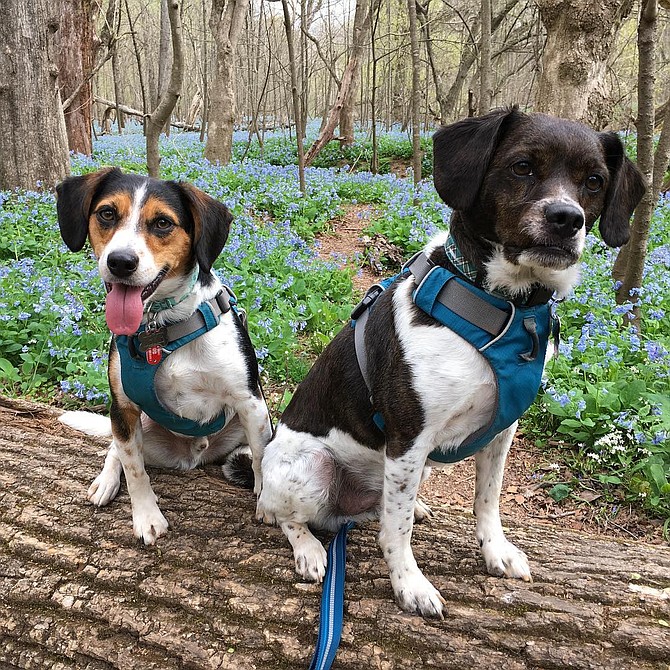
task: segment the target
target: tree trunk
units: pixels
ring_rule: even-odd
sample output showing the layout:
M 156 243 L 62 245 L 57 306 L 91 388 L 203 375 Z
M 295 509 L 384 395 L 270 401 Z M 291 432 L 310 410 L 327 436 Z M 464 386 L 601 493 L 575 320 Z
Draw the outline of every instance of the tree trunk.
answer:
M 180 8 L 178 0 L 168 0 L 168 11 L 171 29 L 173 59 L 169 85 L 158 106 L 147 120 L 146 131 L 147 164 L 148 174 L 156 178 L 160 176 L 159 138 L 162 128 L 169 122 L 170 116 L 180 96 L 183 82 L 183 74 L 182 31 L 180 15 Z
M 646 184 L 646 191 L 635 212 L 631 229 L 631 237 L 623 252 L 614 264 L 613 274 L 622 273 L 622 282 L 616 293 L 617 302 L 621 304 L 627 301 L 633 302 L 634 306 L 630 323 L 641 330 L 641 313 L 638 304 L 638 297 L 631 293 L 642 286 L 644 264 L 647 252 L 650 223 L 658 197 L 658 190 L 654 190 L 654 143 L 655 111 L 654 102 L 655 74 L 656 28 L 658 16 L 658 0 L 644 0 L 641 7 L 638 31 L 638 51 L 639 57 L 638 80 L 637 158 L 637 164 L 644 176 Z
M 333 138 L 335 128 L 341 123 L 343 108 L 347 102 L 351 105 L 353 98 L 351 90 L 357 70 L 360 76 L 360 60 L 364 52 L 372 15 L 377 11 L 377 6 L 380 0 L 374 0 L 369 4 L 365 2 L 360 3 L 367 7 L 359 32 L 354 34 L 354 39 L 358 38 L 362 41 L 352 43 L 350 56 L 341 79 L 337 97 L 329 112 L 327 120 L 317 139 L 310 147 L 304 162 L 309 166 L 318 154 Z M 359 11 L 359 2 L 356 7 L 357 16 Z M 353 125 L 351 129 L 353 142 Z
M 69 173 L 69 158 L 64 120 L 57 83 L 58 35 L 60 15 L 55 5 L 44 0 L 25 2 L 19 0 L 5 0 L 0 23 L 0 190 L 8 190 L 17 187 L 28 189 L 50 188 Z
M 235 91 L 236 86 L 235 61 L 237 46 L 244 22 L 249 0 L 213 0 L 209 24 L 217 47 L 216 68 L 211 88 L 208 112 L 208 135 L 204 153 L 206 158 L 212 162 L 229 163 L 232 156 L 232 139 L 236 114 Z
M 142 63 L 140 49 L 137 40 L 135 26 L 133 22 L 128 2 L 128 0 L 125 0 L 125 7 L 131 35 L 136 62 L 137 63 L 139 84 L 142 98 L 142 104 L 143 112 L 142 121 L 145 134 L 146 132 L 146 115 L 149 109 L 147 89 L 143 74 L 144 70 Z
M 435 66 L 434 59 L 429 56 L 429 60 L 435 83 L 442 125 L 454 120 L 463 86 L 470 70 L 476 61 L 477 51 L 473 42 L 469 41 L 463 48 L 457 72 L 450 88 L 446 90 L 439 71 Z M 507 0 L 506 4 L 493 18 L 491 24 L 491 33 L 494 34 L 504 19 L 518 3 L 520 0 Z M 470 26 L 470 32 L 474 35 L 480 29 L 479 17 Z
M 351 146 L 354 142 L 354 102 L 358 93 L 361 71 L 361 63 L 367 47 L 369 31 L 371 22 L 370 15 L 376 11 L 375 7 L 370 7 L 370 0 L 357 0 L 355 9 L 351 53 L 350 60 L 354 59 L 351 82 L 342 103 L 339 122 L 340 132 L 343 144 Z
M 160 13 L 160 25 L 159 44 L 158 65 L 157 88 L 157 98 L 153 108 L 157 108 L 167 92 L 170 80 L 170 65 L 172 61 L 171 27 L 168 6 L 168 0 L 161 0 Z M 169 135 L 169 123 L 166 123 L 165 132 Z
M 535 103 L 535 111 L 545 112 L 587 123 L 598 129 L 607 126 L 612 116 L 613 102 L 607 78 L 607 66 L 614 40 L 624 19 L 629 15 L 633 4 L 632 0 L 603 0 L 597 3 L 590 0 L 535 0 L 547 33 Z
M 412 141 L 413 155 L 412 153 L 413 182 L 415 186 L 421 181 L 422 155 L 420 141 L 420 104 L 421 100 L 420 79 L 420 66 L 421 68 L 416 0 L 407 0 L 409 19 L 409 27 L 411 50 L 412 76 L 411 111 Z
M 479 107 L 479 115 L 487 114 L 490 110 L 493 96 L 493 76 L 491 62 L 491 35 L 492 31 L 491 20 L 491 0 L 481 0 L 480 19 L 481 29 L 479 55 L 480 55 L 480 84 Z
M 155 547 L 144 547 L 133 538 L 130 505 L 124 485 L 112 505 L 98 509 L 85 502 L 85 490 L 101 468 L 106 442 L 82 436 L 57 423 L 50 408 L 0 398 L 0 665 L 3 669 L 30 668 L 109 670 L 267 670 L 307 668 L 315 645 L 321 588 L 300 582 L 294 571 L 291 549 L 280 529 L 261 525 L 254 519 L 255 501 L 251 492 L 228 485 L 215 466 L 188 472 L 152 469 L 152 484 L 171 528 Z M 342 644 L 333 667 L 343 670 L 415 670 L 419 668 L 505 670 L 532 668 L 584 670 L 659 670 L 667 665 L 670 647 L 670 553 L 663 547 L 613 540 L 549 526 L 511 526 L 507 535 L 528 553 L 535 580 L 531 583 L 488 576 L 475 541 L 472 514 L 440 506 L 433 519 L 415 527 L 412 540 L 416 559 L 447 601 L 445 621 L 426 620 L 401 612 L 393 601 L 388 570 L 376 543 L 377 523 L 364 523 L 350 531 Z
M 60 29 L 61 45 L 59 56 L 59 68 L 58 79 L 62 100 L 69 98 L 79 88 L 65 111 L 65 120 L 69 149 L 81 154 L 92 155 L 92 137 L 91 133 L 92 121 L 91 111 L 92 103 L 92 83 L 89 77 L 94 67 L 94 18 L 99 6 L 92 0 L 63 0 Z
M 306 191 L 305 172 L 306 159 L 304 155 L 303 134 L 303 124 L 301 116 L 301 109 L 298 92 L 297 65 L 292 34 L 292 23 L 289 6 L 286 0 L 281 0 L 284 19 L 284 24 L 288 49 L 293 111 L 295 123 L 298 160 L 298 170 L 300 191 L 303 195 Z

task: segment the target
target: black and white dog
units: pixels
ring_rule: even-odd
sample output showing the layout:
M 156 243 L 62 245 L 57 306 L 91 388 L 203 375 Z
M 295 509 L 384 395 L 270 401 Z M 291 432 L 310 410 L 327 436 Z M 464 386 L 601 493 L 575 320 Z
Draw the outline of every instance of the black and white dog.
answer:
M 229 209 L 189 183 L 158 180 L 123 172 L 117 168 L 106 168 L 96 172 L 67 179 L 57 186 L 58 219 L 63 240 L 72 251 L 80 251 L 88 238 L 98 261 L 99 272 L 108 290 L 105 307 L 107 323 L 113 334 L 108 369 L 111 397 L 110 418 L 84 412 L 65 412 L 60 421 L 86 433 L 113 437 L 103 468 L 88 490 L 88 499 L 97 506 L 107 505 L 117 495 L 123 470 L 131 500 L 134 535 L 150 545 L 167 531 L 168 523 L 159 508 L 144 465 L 190 469 L 205 463 L 224 462 L 224 472 L 230 479 L 252 478 L 256 494 L 261 490 L 261 458 L 273 428 L 261 389 L 255 351 L 230 294 L 211 270 L 227 239 L 232 218 Z
M 448 456 L 489 423 L 497 401 L 497 382 L 487 361 L 476 348 L 423 311 L 412 300 L 417 287 L 414 275 L 405 273 L 380 295 L 368 317 L 365 335 L 368 388 L 355 354 L 355 330 L 347 325 L 323 352 L 293 397 L 263 458 L 263 487 L 257 510 L 259 520 L 280 525 L 293 547 L 297 572 L 305 578 L 320 581 L 325 574 L 326 552 L 307 527 L 335 530 L 345 521 L 381 517 L 380 541 L 395 596 L 401 608 L 428 616 L 442 616 L 444 600 L 418 567 L 410 545 L 413 523 L 430 513 L 417 498 L 418 485 L 428 476 L 435 454 Z M 424 250 L 431 266 L 450 268 L 460 277 L 464 267 L 472 269 L 471 283 L 508 300 L 510 306 L 523 303 L 532 294 L 565 296 L 577 281 L 585 237 L 599 216 L 601 237 L 610 247 L 624 244 L 629 236 L 629 219 L 645 188 L 640 173 L 626 156 L 621 142 L 615 133 L 597 133 L 580 124 L 538 114 L 527 115 L 514 108 L 464 120 L 438 130 L 434 138 L 434 184 L 440 196 L 453 209 L 448 246 L 446 233 L 432 240 Z M 505 538 L 499 515 L 499 498 L 505 461 L 517 422 L 496 434 L 476 456 L 475 502 L 476 536 L 490 574 L 531 580 L 527 556 Z

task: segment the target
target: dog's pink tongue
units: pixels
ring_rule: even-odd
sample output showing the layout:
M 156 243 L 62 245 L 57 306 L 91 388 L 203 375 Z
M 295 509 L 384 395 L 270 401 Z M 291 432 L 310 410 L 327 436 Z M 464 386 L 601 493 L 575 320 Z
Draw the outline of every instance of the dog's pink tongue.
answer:
M 142 287 L 130 286 L 118 283 L 113 283 L 106 299 L 106 321 L 109 328 L 115 335 L 133 335 L 139 328 L 143 317 Z

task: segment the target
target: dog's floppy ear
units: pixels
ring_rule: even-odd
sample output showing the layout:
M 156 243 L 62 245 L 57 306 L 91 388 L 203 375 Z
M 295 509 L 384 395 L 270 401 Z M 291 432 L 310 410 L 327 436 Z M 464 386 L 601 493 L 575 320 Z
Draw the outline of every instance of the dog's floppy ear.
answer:
M 195 255 L 201 270 L 205 273 L 209 273 L 214 262 L 221 252 L 227 240 L 233 216 L 226 206 L 190 184 L 183 182 L 174 182 L 184 195 L 195 225 L 194 238 L 194 245 Z
M 603 147 L 610 178 L 604 206 L 600 216 L 599 229 L 604 242 L 612 247 L 620 247 L 629 240 L 629 220 L 646 189 L 645 183 L 642 174 L 635 164 L 626 156 L 622 142 L 615 132 L 605 132 L 600 134 L 600 140 Z
M 108 167 L 85 175 L 70 177 L 56 185 L 58 221 L 62 238 L 69 249 L 76 252 L 83 248 L 87 237 L 91 203 L 97 190 L 112 176 L 120 176 L 123 172 L 118 168 Z
M 468 210 L 473 206 L 496 148 L 506 129 L 512 123 L 523 118 L 524 114 L 514 107 L 495 111 L 480 117 L 471 117 L 441 128 L 433 135 L 433 157 L 434 185 L 442 200 L 454 210 Z

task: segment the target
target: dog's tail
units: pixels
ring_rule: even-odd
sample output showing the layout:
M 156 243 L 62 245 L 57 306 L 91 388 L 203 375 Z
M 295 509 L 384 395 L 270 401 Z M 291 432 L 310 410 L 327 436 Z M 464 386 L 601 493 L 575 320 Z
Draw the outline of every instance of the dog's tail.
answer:
M 105 437 L 112 437 L 111 424 L 109 417 L 104 416 L 90 412 L 80 411 L 67 411 L 57 418 L 60 422 L 76 430 L 92 436 Z
M 236 448 L 227 456 L 222 466 L 222 470 L 225 477 L 229 482 L 242 487 L 253 490 L 254 486 L 254 474 L 252 466 L 252 457 L 250 448 L 245 445 Z

